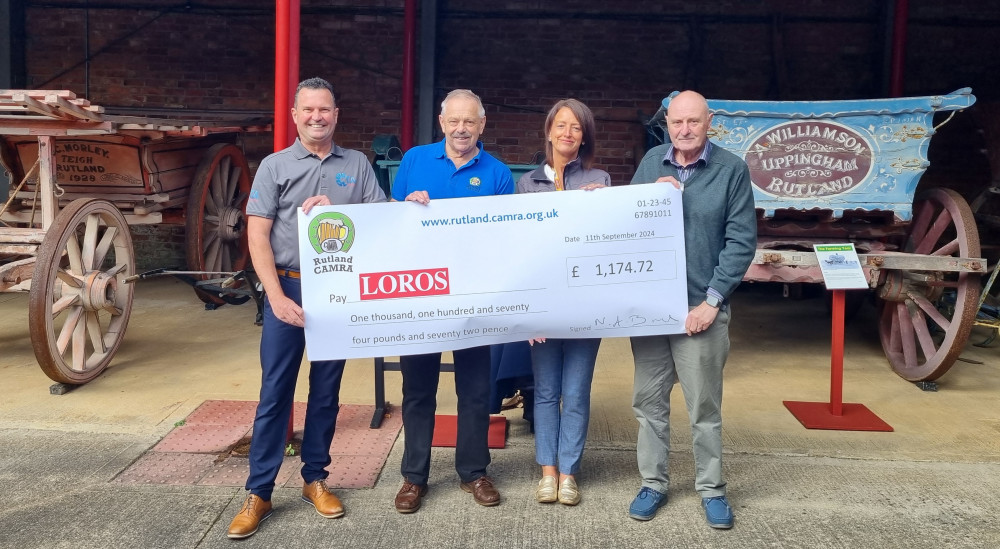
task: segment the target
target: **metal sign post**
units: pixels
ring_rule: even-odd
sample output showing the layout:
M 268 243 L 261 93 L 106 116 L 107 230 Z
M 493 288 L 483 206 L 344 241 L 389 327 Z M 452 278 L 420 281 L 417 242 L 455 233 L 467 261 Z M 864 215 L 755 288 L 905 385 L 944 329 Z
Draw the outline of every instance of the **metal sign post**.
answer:
M 843 381 L 845 288 L 867 289 L 867 284 L 853 244 L 814 245 L 826 286 L 833 291 L 832 318 L 830 402 L 818 402 L 784 401 L 785 406 L 806 428 L 815 429 L 865 431 L 893 431 L 893 428 L 862 404 L 854 403 L 843 403 Z

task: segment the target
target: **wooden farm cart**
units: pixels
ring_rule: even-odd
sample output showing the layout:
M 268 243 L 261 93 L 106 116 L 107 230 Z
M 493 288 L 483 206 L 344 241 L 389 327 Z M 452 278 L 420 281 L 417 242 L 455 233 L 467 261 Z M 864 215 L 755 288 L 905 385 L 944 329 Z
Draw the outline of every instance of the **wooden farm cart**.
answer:
M 67 384 L 83 384 L 102 373 L 123 340 L 132 305 L 135 258 L 128 224 L 184 224 L 188 268 L 204 277 L 243 270 L 249 263 L 244 209 L 250 190 L 250 173 L 240 144 L 243 133 L 269 130 L 268 122 L 227 120 L 197 121 L 110 115 L 69 91 L 25 90 L 0 90 L 0 160 L 10 176 L 10 195 L 0 203 L 0 291 L 29 291 L 29 331 L 34 352 L 43 371 L 53 380 Z M 199 297 L 207 303 L 226 303 L 226 296 L 195 287 Z
M 926 155 L 936 112 L 966 109 L 976 101 L 968 88 L 947 95 L 889 99 L 807 102 L 776 102 L 709 100 L 709 106 L 714 115 L 709 132 L 710 140 L 743 158 L 749 164 L 758 219 L 758 250 L 744 280 L 792 283 L 821 283 L 823 279 L 812 246 L 818 243 L 854 242 L 870 284 L 881 302 L 879 329 L 881 341 L 892 370 L 909 381 L 931 381 L 945 374 L 962 352 L 976 317 L 981 273 L 985 272 L 976 225 L 969 205 L 956 191 L 939 187 L 917 194 L 917 183 L 929 164 Z M 663 115 L 673 93 L 652 120 L 651 131 L 658 136 L 665 135 Z

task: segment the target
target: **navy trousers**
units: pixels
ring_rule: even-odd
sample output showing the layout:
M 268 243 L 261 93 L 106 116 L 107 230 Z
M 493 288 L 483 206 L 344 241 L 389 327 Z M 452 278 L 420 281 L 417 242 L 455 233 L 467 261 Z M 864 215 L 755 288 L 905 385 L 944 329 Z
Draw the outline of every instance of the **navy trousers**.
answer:
M 289 419 L 292 409 L 296 382 L 305 348 L 305 330 L 283 322 L 274 315 L 269 302 L 265 299 L 260 353 L 262 375 L 260 397 L 254 422 L 250 452 L 250 472 L 245 488 L 265 500 L 270 500 L 275 481 L 283 459 L 288 432 Z M 301 475 L 306 483 L 327 478 L 328 473 L 325 469 L 331 462 L 330 451 L 339 409 L 339 393 L 345 364 L 344 360 L 310 362 L 309 389 L 301 455 L 302 464 Z M 286 296 L 301 305 L 301 286 L 299 278 L 278 277 Z
M 471 482 L 485 475 L 490 459 L 488 446 L 490 379 L 490 350 L 489 345 L 453 351 L 458 414 L 455 467 L 462 482 Z M 441 353 L 400 357 L 403 387 L 402 416 L 405 434 L 404 454 L 401 465 L 401 475 L 413 484 L 424 485 L 428 482 L 437 393 L 440 375 Z

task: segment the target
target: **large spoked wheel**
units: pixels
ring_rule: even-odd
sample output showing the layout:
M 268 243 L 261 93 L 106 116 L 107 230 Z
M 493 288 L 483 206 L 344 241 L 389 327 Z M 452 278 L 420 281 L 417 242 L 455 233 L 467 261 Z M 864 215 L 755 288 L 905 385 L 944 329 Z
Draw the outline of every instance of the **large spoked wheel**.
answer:
M 77 199 L 60 212 L 46 233 L 36 258 L 29 296 L 29 327 L 34 353 L 43 371 L 54 381 L 69 384 L 84 384 L 99 375 L 108 365 L 123 339 L 132 307 L 133 285 L 125 282 L 126 278 L 134 274 L 135 266 L 131 236 L 125 218 L 115 206 L 108 201 L 93 199 Z
M 191 187 L 186 211 L 186 258 L 189 269 L 195 271 L 227 272 L 243 270 L 248 266 L 250 257 L 247 240 L 245 209 L 251 186 L 248 166 L 241 150 L 233 144 L 221 143 L 210 147 L 200 164 Z M 199 298 L 206 303 L 220 305 L 224 303 L 239 304 L 246 302 L 250 296 L 236 296 L 209 292 L 196 287 L 195 291 Z M 221 277 L 217 275 L 198 275 L 201 280 Z
M 892 369 L 900 376 L 911 381 L 928 381 L 937 379 L 948 371 L 962 351 L 974 323 L 979 294 L 979 276 L 971 273 L 951 273 L 924 271 L 891 271 L 879 292 L 883 305 L 880 321 L 880 339 Z M 907 239 L 901 251 L 910 253 L 962 257 L 980 257 L 980 245 L 976 227 L 971 210 L 963 198 L 953 190 L 937 188 L 921 195 L 914 203 L 914 214 Z

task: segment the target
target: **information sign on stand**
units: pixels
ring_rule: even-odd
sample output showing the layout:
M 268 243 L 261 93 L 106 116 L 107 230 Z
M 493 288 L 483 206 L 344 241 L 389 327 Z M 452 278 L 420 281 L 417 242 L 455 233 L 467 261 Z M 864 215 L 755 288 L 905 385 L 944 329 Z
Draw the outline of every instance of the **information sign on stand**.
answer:
M 814 247 L 826 287 L 833 292 L 830 402 L 783 401 L 784 406 L 807 428 L 815 429 L 869 431 L 894 431 L 891 427 L 861 403 L 843 403 L 842 393 L 843 385 L 844 313 L 844 292 L 848 289 L 865 289 L 869 287 L 853 244 L 818 244 Z

